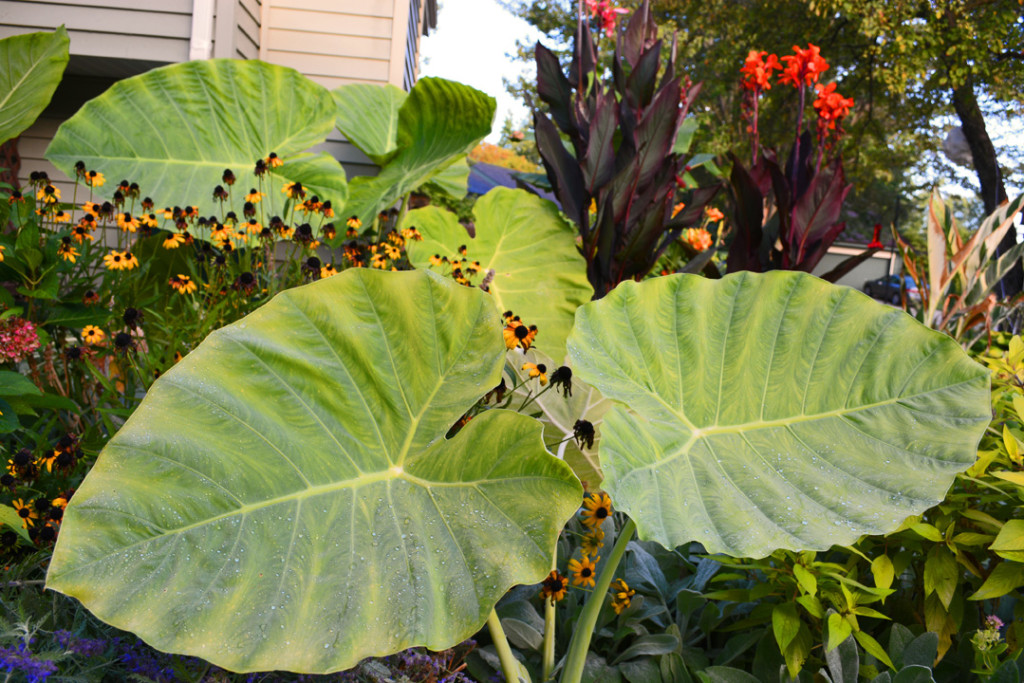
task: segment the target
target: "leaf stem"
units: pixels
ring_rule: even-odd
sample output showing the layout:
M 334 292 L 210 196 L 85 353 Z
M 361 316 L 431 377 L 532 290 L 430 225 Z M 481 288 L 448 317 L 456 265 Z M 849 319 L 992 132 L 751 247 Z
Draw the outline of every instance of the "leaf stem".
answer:
M 556 602 L 551 598 L 544 598 L 544 612 L 545 624 L 542 651 L 542 678 L 545 682 L 550 679 L 554 668 L 555 660 L 555 641 L 556 629 L 555 612 Z M 552 558 L 552 570 L 557 572 L 557 548 Z
M 581 612 L 572 636 L 566 658 L 565 667 L 560 678 L 560 683 L 580 683 L 590 643 L 599 614 L 617 567 L 636 528 L 635 524 L 630 518 L 621 530 L 614 547 L 601 570 L 592 593 L 587 600 Z
M 492 609 L 487 620 L 488 628 L 499 657 L 506 682 L 511 683 L 516 683 L 520 681 L 519 670 L 519 665 L 513 654 L 505 635 L 496 611 Z

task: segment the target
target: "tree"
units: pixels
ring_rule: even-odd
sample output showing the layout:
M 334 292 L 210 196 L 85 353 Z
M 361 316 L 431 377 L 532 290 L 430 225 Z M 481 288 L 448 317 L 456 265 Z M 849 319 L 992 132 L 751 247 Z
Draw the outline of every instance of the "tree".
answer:
M 787 54 L 793 44 L 818 44 L 832 67 L 827 75 L 840 81 L 841 92 L 854 98 L 856 106 L 846 124 L 848 134 L 843 151 L 854 188 L 847 203 L 849 230 L 869 234 L 874 222 L 902 224 L 916 207 L 916 197 L 934 176 L 921 165 L 933 163 L 941 142 L 934 127 L 937 116 L 955 112 L 971 142 L 986 209 L 1000 196 L 998 178 L 1002 178 L 990 139 L 986 146 L 985 117 L 979 105 L 982 97 L 1013 115 L 1020 115 L 1023 83 L 1021 5 L 1015 0 L 655 0 L 653 9 L 664 32 L 679 31 L 679 64 L 694 81 L 702 81 L 705 87 L 695 107 L 702 124 L 696 145 L 700 150 L 719 154 L 740 149 L 746 136 L 740 111 L 739 68 L 749 48 Z M 507 7 L 548 34 L 554 43 L 565 46 L 575 14 L 575 0 L 506 0 Z M 775 128 L 789 123 L 764 117 L 761 122 L 763 141 L 788 139 L 792 133 Z M 529 95 L 529 83 L 509 84 L 514 93 Z M 775 90 L 770 97 L 780 99 L 793 94 Z M 622 6 L 632 7 L 639 3 L 623 0 Z

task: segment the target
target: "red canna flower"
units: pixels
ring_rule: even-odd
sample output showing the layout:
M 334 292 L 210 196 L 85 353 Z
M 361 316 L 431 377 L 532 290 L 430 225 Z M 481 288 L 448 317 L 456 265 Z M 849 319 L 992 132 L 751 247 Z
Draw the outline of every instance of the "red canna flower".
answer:
M 775 54 L 770 55 L 765 51 L 751 50 L 745 60 L 744 65 L 740 70 L 744 77 L 742 83 L 744 89 L 757 91 L 771 89 L 770 79 L 773 70 L 781 70 L 782 66 Z M 768 55 L 767 60 L 763 58 Z
M 779 81 L 784 84 L 788 83 L 798 88 L 805 84 L 810 85 L 818 82 L 820 74 L 828 69 L 829 65 L 820 55 L 820 48 L 809 43 L 807 49 L 802 49 L 797 46 L 792 46 L 796 55 L 787 55 L 780 58 L 786 63 Z
M 607 37 L 613 37 L 615 29 L 616 17 L 628 13 L 627 9 L 612 7 L 609 0 L 586 0 L 586 5 L 591 17 L 598 17 L 602 29 L 605 33 Z
M 836 83 L 831 83 L 824 85 L 819 83 L 815 86 L 818 96 L 813 105 L 819 116 L 819 126 L 824 128 L 835 129 L 836 123 L 846 116 L 854 103 L 853 98 L 846 98 L 835 91 Z

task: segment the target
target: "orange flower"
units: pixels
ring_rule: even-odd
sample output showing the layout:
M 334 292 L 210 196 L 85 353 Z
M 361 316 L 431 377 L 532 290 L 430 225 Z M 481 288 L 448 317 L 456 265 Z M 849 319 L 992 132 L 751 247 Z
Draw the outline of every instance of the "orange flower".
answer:
M 802 49 L 797 46 L 792 46 L 796 55 L 787 55 L 780 58 L 786 63 L 779 83 L 788 83 L 798 88 L 804 85 L 811 85 L 818 82 L 820 74 L 828 69 L 829 65 L 820 55 L 820 48 L 809 43 L 807 49 Z
M 720 221 L 724 218 L 724 214 L 716 208 L 710 207 L 705 207 L 705 213 L 706 219 L 710 222 Z
M 698 252 L 704 251 L 712 246 L 712 239 L 710 233 L 706 230 L 702 228 L 690 228 L 683 231 L 682 239 Z
M 749 90 L 767 90 L 771 88 L 770 79 L 773 70 L 781 69 L 782 67 L 776 55 L 771 53 L 766 61 L 763 57 L 769 53 L 765 51 L 750 50 L 740 71 L 744 76 L 742 83 L 742 87 Z
M 815 85 L 818 96 L 813 105 L 819 116 L 819 125 L 824 128 L 835 129 L 837 123 L 848 114 L 855 101 L 851 98 L 845 98 L 835 91 L 836 83 L 832 82 L 826 85 L 819 84 Z

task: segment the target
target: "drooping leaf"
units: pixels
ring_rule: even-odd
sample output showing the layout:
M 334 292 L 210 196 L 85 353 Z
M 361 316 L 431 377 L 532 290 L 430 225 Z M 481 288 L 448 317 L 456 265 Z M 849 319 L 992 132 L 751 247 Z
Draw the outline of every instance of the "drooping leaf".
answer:
M 454 199 L 461 199 L 465 197 L 468 191 L 468 183 L 470 171 L 469 165 L 465 158 L 461 158 L 432 174 L 424 185 L 419 190 L 436 193 L 441 192 Z
M 941 500 L 956 473 L 973 463 L 978 442 L 991 417 L 988 372 L 968 358 L 951 338 L 929 331 L 902 312 L 883 306 L 848 288 L 837 287 L 802 273 L 776 271 L 765 274 L 739 273 L 714 281 L 684 274 L 621 285 L 604 299 L 579 308 L 568 346 L 576 372 L 610 398 L 625 403 L 610 410 L 602 427 L 601 462 L 612 501 L 636 521 L 641 537 L 672 547 L 697 539 L 710 551 L 757 558 L 779 548 L 823 549 L 835 544 L 848 544 L 864 533 L 883 533 Z
M 495 270 L 489 289 L 493 304 L 499 313 L 510 309 L 529 324 L 538 325 L 537 346 L 554 358 L 565 358 L 565 341 L 571 328 L 576 307 L 590 300 L 593 293 L 586 276 L 584 260 L 575 246 L 574 231 L 560 216 L 555 204 L 522 190 L 497 187 L 479 199 L 474 206 L 475 237 L 471 238 L 455 215 L 440 208 L 431 206 L 409 212 L 404 225 L 416 226 L 423 235 L 423 241 L 407 243 L 410 262 L 417 268 L 431 268 L 429 258 L 436 254 L 450 258 L 460 258 L 459 247 L 467 246 L 467 260 L 480 262 L 483 274 Z
M 61 79 L 69 58 L 69 40 L 63 24 L 53 32 L 41 32 L 12 36 L 0 40 L 0 144 L 19 135 L 32 124 L 49 103 Z
M 285 159 L 282 166 L 272 169 L 272 173 L 284 181 L 301 183 L 309 195 L 316 195 L 323 201 L 330 200 L 335 211 L 342 211 L 348 196 L 348 187 L 345 170 L 339 161 L 326 152 L 321 152 L 316 154 L 310 153 L 297 154 Z
M 612 406 L 612 401 L 605 398 L 594 388 L 580 379 L 577 375 L 573 375 L 571 382 L 571 395 L 566 396 L 556 388 L 538 395 L 537 380 L 525 383 L 517 392 L 519 402 L 527 400 L 530 395 L 537 395 L 533 404 L 541 413 L 535 417 L 544 425 L 545 444 L 557 444 L 549 449 L 568 463 L 587 490 L 594 491 L 599 490 L 603 480 L 598 453 L 600 442 L 600 426 L 606 413 Z M 508 360 L 515 367 L 517 383 L 529 380 L 528 372 L 522 369 L 525 362 L 545 365 L 550 373 L 560 365 L 535 348 L 523 354 L 519 350 L 509 351 Z M 578 419 L 590 422 L 596 431 L 593 445 L 581 444 L 574 437 L 574 427 Z M 533 414 L 533 410 L 527 410 L 527 414 Z
M 353 178 L 350 183 L 350 195 L 345 214 L 357 216 L 367 225 L 378 212 L 390 206 L 403 196 L 428 181 L 434 173 L 447 167 L 458 158 L 465 155 L 490 132 L 496 101 L 482 92 L 462 84 L 437 78 L 421 78 L 398 108 L 395 149 L 389 151 L 378 175 Z M 340 114 L 337 120 L 340 131 L 350 139 L 359 140 L 358 122 Z M 387 109 L 381 116 L 389 116 Z
M 294 70 L 258 61 L 216 59 L 187 62 L 160 68 L 118 82 L 100 96 L 86 103 L 76 114 L 62 124 L 46 152 L 46 158 L 73 178 L 75 162 L 83 160 L 87 168 L 101 171 L 111 178 L 125 178 L 138 183 L 143 193 L 153 198 L 158 206 L 188 203 L 212 210 L 215 205 L 211 194 L 226 169 L 231 169 L 242 182 L 250 181 L 255 161 L 273 152 L 283 159 L 324 141 L 335 121 L 335 105 L 329 91 Z M 280 198 L 281 174 L 274 175 L 277 179 L 266 192 Z M 329 184 L 344 186 L 344 175 Z
M 382 165 L 392 158 L 398 149 L 399 110 L 409 94 L 394 85 L 379 86 L 368 84 L 352 84 L 339 87 L 331 92 L 337 106 L 336 125 L 352 143 L 376 164 Z
M 490 609 L 512 584 L 538 582 L 549 570 L 558 531 L 579 505 L 581 487 L 567 466 L 545 452 L 538 422 L 500 409 L 476 417 L 449 441 L 444 434 L 498 378 L 505 354 L 497 315 L 483 291 L 461 287 L 428 272 L 386 273 L 354 270 L 280 295 L 250 316 L 214 333 L 156 383 L 138 409 L 106 447 L 68 507 L 47 579 L 49 587 L 76 597 L 104 621 L 135 632 L 156 648 L 195 655 L 235 671 L 282 669 L 321 673 L 349 668 L 366 656 L 395 652 L 416 644 L 444 650 L 480 629 Z

